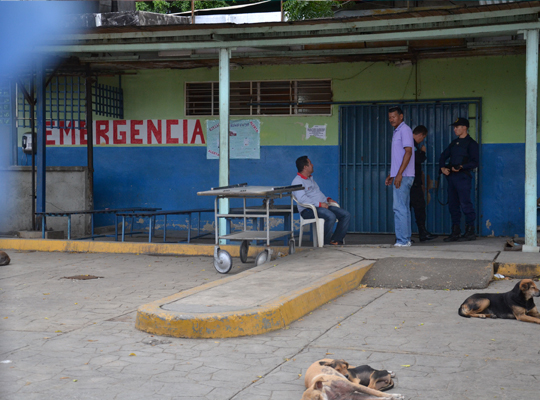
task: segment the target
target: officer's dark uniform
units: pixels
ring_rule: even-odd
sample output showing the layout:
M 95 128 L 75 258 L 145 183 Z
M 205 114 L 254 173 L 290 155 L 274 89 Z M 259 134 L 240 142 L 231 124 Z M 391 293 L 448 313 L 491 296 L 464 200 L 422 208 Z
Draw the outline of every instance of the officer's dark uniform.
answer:
M 448 204 L 452 222 L 452 233 L 450 237 L 445 239 L 445 241 L 454 241 L 458 239 L 461 232 L 460 229 L 461 211 L 465 215 L 466 231 L 462 238 L 466 240 L 473 240 L 475 237 L 474 227 L 476 216 L 473 204 L 471 200 L 472 178 L 471 172 L 479 166 L 479 146 L 477 142 L 468 135 L 462 139 L 458 138 L 452 141 L 448 147 L 442 153 L 439 160 L 439 168 L 450 168 L 450 174 L 446 176 L 448 184 Z M 452 126 L 462 125 L 468 127 L 468 120 L 459 118 Z M 457 173 L 451 170 L 451 166 L 461 168 Z M 449 159 L 448 163 L 445 162 Z

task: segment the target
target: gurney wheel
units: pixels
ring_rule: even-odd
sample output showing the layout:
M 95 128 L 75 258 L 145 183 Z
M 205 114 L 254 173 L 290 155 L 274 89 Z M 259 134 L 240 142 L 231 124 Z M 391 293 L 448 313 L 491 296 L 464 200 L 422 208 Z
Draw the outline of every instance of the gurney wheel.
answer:
M 269 252 L 266 250 L 263 251 L 257 255 L 255 262 L 255 266 L 259 266 L 269 261 Z
M 228 252 L 224 250 L 219 250 L 217 254 L 217 257 L 214 257 L 214 266 L 217 271 L 222 274 L 226 274 L 227 273 L 231 270 L 232 266 L 232 258 Z
M 294 239 L 290 239 L 289 242 L 289 255 L 291 255 L 295 253 L 295 243 Z
M 247 240 L 243 240 L 240 247 L 240 259 L 242 263 L 246 263 L 247 261 L 249 247 L 249 243 Z

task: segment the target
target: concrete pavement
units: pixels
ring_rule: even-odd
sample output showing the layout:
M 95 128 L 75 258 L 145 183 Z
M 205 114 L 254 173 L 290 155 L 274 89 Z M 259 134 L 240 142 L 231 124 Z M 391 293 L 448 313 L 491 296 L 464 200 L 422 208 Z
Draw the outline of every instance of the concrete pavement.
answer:
M 514 321 L 465 319 L 457 315 L 457 307 L 473 291 L 465 290 L 395 289 L 360 287 L 326 303 L 282 329 L 255 336 L 217 339 L 190 339 L 156 336 L 135 329 L 136 310 L 140 306 L 207 284 L 220 282 L 256 270 L 252 264 L 241 265 L 236 259 L 232 273 L 225 277 L 214 270 L 211 257 L 117 254 L 89 254 L 21 251 L 8 250 L 12 264 L 0 268 L 1 335 L 0 348 L 0 399 L 182 399 L 300 399 L 303 389 L 303 373 L 312 362 L 323 357 L 345 358 L 353 364 L 367 363 L 377 368 L 387 368 L 398 372 L 397 387 L 391 391 L 415 399 L 513 399 L 536 398 L 540 388 L 537 361 L 540 348 L 537 343 L 538 325 Z M 452 260 L 490 261 L 497 266 L 503 239 L 483 239 L 471 244 L 418 246 L 407 249 L 395 249 L 389 246 L 349 246 L 311 251 L 320 262 L 327 256 L 334 260 L 347 257 L 361 261 L 377 262 L 394 258 L 416 260 L 450 260 L 446 267 L 452 268 Z M 517 281 L 498 281 L 479 291 L 508 291 Z M 80 274 L 102 276 L 98 279 L 79 281 L 63 278 Z M 311 268 L 325 269 L 333 266 L 321 262 L 309 264 Z M 280 286 L 275 283 L 260 290 L 267 293 Z M 518 253 L 511 252 L 513 263 L 520 264 Z M 290 285 L 291 277 L 283 270 L 282 279 Z M 284 257 L 282 262 L 291 261 L 291 274 L 294 257 Z

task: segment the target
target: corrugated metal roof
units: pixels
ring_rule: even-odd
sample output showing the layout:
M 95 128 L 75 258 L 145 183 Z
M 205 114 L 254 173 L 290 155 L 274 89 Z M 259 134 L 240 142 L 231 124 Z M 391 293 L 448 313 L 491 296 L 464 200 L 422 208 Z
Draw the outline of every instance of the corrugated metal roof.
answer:
M 520 29 L 539 29 L 540 1 L 468 6 L 450 6 L 422 9 L 402 9 L 378 10 L 367 16 L 310 20 L 294 22 L 275 22 L 246 25 L 220 24 L 198 25 L 119 26 L 88 29 L 76 35 L 68 36 L 45 49 L 50 52 L 64 51 L 78 57 L 81 63 L 90 63 L 93 69 L 115 70 L 157 68 L 190 68 L 217 66 L 218 48 L 233 47 L 232 62 L 242 65 L 348 62 L 471 56 L 497 54 L 518 54 L 524 51 L 524 43 L 518 35 Z M 483 36 L 490 36 L 491 42 L 485 44 Z

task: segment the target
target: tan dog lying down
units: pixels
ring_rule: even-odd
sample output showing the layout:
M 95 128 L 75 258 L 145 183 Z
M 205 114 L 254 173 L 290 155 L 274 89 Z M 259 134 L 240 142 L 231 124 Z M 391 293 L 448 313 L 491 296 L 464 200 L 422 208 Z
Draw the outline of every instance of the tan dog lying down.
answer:
M 302 400 L 379 400 L 380 398 L 387 399 L 401 400 L 405 398 L 399 394 L 388 394 L 347 380 L 349 364 L 343 360 L 338 360 L 324 359 L 314 362 L 308 369 L 305 376 L 305 385 L 307 389 L 302 396 Z

